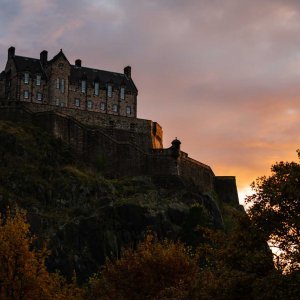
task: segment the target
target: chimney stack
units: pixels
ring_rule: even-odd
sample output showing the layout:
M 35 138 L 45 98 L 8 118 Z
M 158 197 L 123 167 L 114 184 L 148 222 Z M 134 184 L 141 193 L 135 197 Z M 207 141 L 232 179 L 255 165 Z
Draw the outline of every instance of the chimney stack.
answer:
M 82 63 L 80 59 L 76 59 L 75 64 L 76 67 L 81 67 L 81 63 Z
M 124 68 L 124 74 L 129 78 L 131 78 L 131 66 L 128 66 Z
M 43 50 L 40 54 L 40 61 L 43 67 L 44 66 L 47 64 L 48 56 L 48 52 L 45 50 Z
M 13 47 L 11 46 L 8 50 L 8 59 L 13 58 L 15 55 L 15 47 Z

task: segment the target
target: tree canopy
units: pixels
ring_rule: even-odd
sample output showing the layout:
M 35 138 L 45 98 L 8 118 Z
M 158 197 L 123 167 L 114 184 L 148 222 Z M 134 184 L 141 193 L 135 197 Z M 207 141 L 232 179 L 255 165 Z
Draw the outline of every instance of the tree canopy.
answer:
M 247 197 L 246 201 L 250 206 L 248 213 L 256 228 L 264 234 L 269 241 L 269 245 L 273 247 L 275 258 L 277 268 L 285 272 L 292 272 L 300 269 L 300 164 L 295 162 L 280 162 L 275 164 L 271 168 L 271 175 L 258 178 L 252 185 L 254 191 L 253 195 Z M 298 156 L 300 159 L 300 153 L 298 149 Z
M 29 225 L 27 221 L 25 212 L 18 209 L 13 213 L 8 210 L 5 216 L 0 214 L 0 299 L 29 299 L 33 300 L 38 299 L 55 299 L 59 300 L 74 299 L 79 299 L 81 293 L 80 289 L 71 284 L 67 284 L 65 280 L 56 273 L 49 273 L 46 268 L 45 261 L 49 253 L 45 246 L 39 250 L 34 249 L 33 244 L 35 237 L 30 234 Z

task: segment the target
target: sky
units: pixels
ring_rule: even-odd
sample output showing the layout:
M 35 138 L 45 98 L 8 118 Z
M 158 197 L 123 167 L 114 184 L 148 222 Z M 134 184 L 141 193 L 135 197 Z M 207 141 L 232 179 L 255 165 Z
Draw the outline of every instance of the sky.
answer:
M 245 195 L 251 193 L 250 185 L 257 177 L 269 174 L 271 165 L 278 161 L 298 161 L 296 151 L 299 147 L 300 107 L 300 0 L 66 0 L 0 0 L 0 66 L 4 68 L 9 46 L 15 46 L 17 55 L 37 57 L 42 50 L 48 50 L 50 59 L 62 49 L 71 63 L 80 57 L 83 66 L 119 72 L 127 65 L 132 65 L 132 76 L 139 90 L 137 116 L 159 122 L 164 131 L 164 147 L 168 148 L 175 137 L 181 140 L 183 150 L 191 157 L 211 166 L 216 175 L 236 176 L 241 204 Z

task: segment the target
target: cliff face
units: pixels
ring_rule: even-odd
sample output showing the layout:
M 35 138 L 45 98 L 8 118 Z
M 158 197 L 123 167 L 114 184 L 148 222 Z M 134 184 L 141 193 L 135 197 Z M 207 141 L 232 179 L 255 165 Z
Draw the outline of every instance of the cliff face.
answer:
M 156 232 L 160 238 L 180 239 L 190 245 L 195 245 L 202 241 L 196 229 L 200 226 L 227 230 L 234 221 L 228 212 L 236 208 L 220 201 L 214 193 L 201 194 L 196 187 L 176 176 L 142 176 L 111 180 L 104 178 L 100 172 L 93 171 L 77 159 L 68 147 L 39 128 L 10 122 L 0 121 L 0 208 L 2 212 L 8 206 L 12 206 L 16 203 L 27 210 L 32 231 L 39 237 L 38 242 L 47 241 L 52 253 L 48 263 L 50 269 L 59 269 L 62 273 L 71 276 L 74 270 L 83 281 L 100 267 L 106 257 L 117 256 L 123 246 L 134 246 L 149 229 Z

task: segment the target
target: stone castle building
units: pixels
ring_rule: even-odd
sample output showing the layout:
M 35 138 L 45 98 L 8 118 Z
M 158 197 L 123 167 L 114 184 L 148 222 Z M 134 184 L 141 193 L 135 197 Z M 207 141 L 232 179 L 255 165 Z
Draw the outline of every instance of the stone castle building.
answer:
M 71 65 L 62 50 L 50 60 L 48 60 L 48 52 L 44 50 L 40 54 L 40 59 L 19 56 L 15 55 L 15 48 L 11 46 L 8 50 L 8 59 L 5 69 L 1 74 L 1 78 L 5 80 L 5 85 L 3 90 L 5 99 L 13 99 L 17 101 L 32 103 L 49 104 L 55 106 L 65 107 L 110 114 L 132 117 L 136 117 L 136 108 L 138 91 L 131 77 L 131 67 L 127 66 L 124 70 L 124 74 L 83 67 L 80 59 L 75 60 L 75 65 Z
M 49 61 L 48 52 L 44 49 L 40 54 L 39 59 L 20 56 L 16 55 L 14 47 L 9 47 L 5 69 L 0 74 L 0 118 L 32 123 L 42 127 L 69 144 L 76 153 L 92 166 L 97 167 L 104 175 L 112 177 L 145 175 L 162 176 L 178 176 L 192 183 L 203 193 L 217 192 L 221 201 L 238 203 L 238 198 L 235 177 L 231 176 L 216 176 L 210 167 L 189 157 L 187 153 L 181 151 L 181 142 L 175 138 L 170 148 L 163 148 L 163 131 L 159 124 L 150 120 L 141 119 L 137 118 L 137 102 L 138 90 L 132 78 L 130 66 L 125 67 L 123 73 L 119 73 L 84 67 L 80 59 L 76 60 L 74 65 L 70 64 L 62 50 Z

